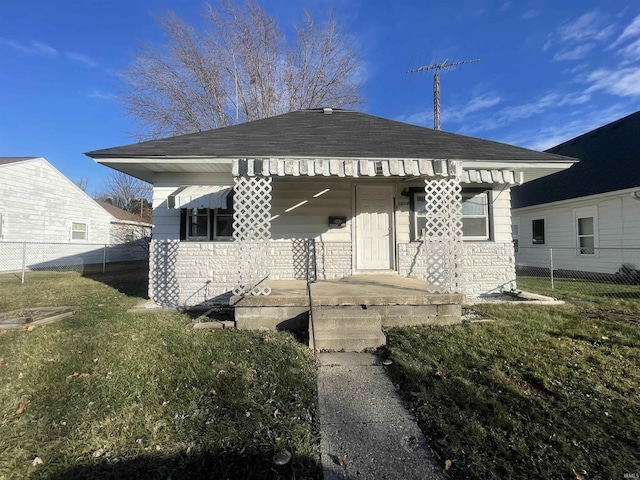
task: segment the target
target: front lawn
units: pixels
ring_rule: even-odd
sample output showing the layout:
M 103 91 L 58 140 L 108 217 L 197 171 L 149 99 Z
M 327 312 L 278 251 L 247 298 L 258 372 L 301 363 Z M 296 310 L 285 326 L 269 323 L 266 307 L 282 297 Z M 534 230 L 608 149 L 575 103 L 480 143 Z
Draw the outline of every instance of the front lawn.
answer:
M 33 273 L 22 286 L 13 276 L 0 276 L 0 311 L 36 306 L 71 305 L 77 309 L 72 317 L 28 331 L 0 331 L 0 479 L 146 478 L 150 479 L 229 478 L 320 478 L 316 400 L 316 369 L 311 352 L 288 334 L 227 331 L 193 331 L 186 328 L 190 317 L 179 313 L 133 314 L 125 311 L 141 299 L 119 292 L 111 284 L 125 291 L 136 283 L 112 277 L 83 278 L 78 273 Z M 293 459 L 284 466 L 274 464 L 274 454 L 286 450 L 292 453 Z
M 633 285 L 621 283 L 611 283 L 581 280 L 569 278 L 554 278 L 554 288 L 551 288 L 551 282 L 549 277 L 539 277 L 517 276 L 517 285 L 519 289 L 570 301 L 578 301 L 583 305 L 587 305 L 586 301 L 591 303 L 591 307 L 603 310 L 621 312 L 629 314 L 640 315 L 640 285 Z
M 448 472 L 455 479 L 557 478 L 561 479 L 624 478 L 625 474 L 640 475 L 640 327 L 635 323 L 584 317 L 579 307 L 568 305 L 560 307 L 501 305 L 486 305 L 478 308 L 498 319 L 494 322 L 441 327 L 414 327 L 389 330 L 389 372 L 405 398 L 413 407 L 420 425 L 443 465 L 450 465 Z

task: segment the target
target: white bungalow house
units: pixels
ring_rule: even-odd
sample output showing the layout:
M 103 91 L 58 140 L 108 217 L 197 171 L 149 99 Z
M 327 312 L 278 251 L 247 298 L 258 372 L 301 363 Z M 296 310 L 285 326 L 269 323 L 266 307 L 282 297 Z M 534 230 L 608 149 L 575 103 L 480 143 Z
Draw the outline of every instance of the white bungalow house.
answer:
M 88 152 L 97 162 L 153 184 L 153 232 L 149 296 L 161 305 L 195 305 L 232 292 L 241 295 L 270 294 L 269 282 L 303 278 L 307 263 L 303 239 L 315 240 L 315 271 L 318 281 L 356 276 L 388 274 L 425 280 L 432 292 L 458 292 L 474 297 L 515 288 L 514 253 L 511 232 L 510 187 L 568 168 L 575 159 L 410 125 L 354 111 L 325 108 L 298 111 L 225 128 Z
M 27 269 L 41 269 L 117 261 L 147 258 L 147 254 L 139 249 L 128 247 L 140 238 L 150 235 L 151 225 L 138 219 L 125 218 L 113 211 L 108 211 L 67 178 L 43 157 L 0 157 L 0 271 L 22 270 L 23 266 Z M 118 235 L 124 230 L 130 232 L 129 236 Z
M 550 248 L 553 256 L 553 268 L 571 273 L 584 272 L 607 274 L 625 273 L 640 268 L 640 111 L 567 141 L 548 150 L 548 153 L 576 157 L 581 161 L 569 169 L 534 181 L 514 189 L 512 194 L 515 239 L 518 243 L 517 262 L 519 266 L 550 268 Z

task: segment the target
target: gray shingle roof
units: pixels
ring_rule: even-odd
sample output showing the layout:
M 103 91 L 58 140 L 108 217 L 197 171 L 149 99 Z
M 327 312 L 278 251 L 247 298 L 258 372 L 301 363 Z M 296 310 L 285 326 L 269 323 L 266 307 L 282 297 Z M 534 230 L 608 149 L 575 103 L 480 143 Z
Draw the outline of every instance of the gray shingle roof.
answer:
M 0 165 L 2 165 L 24 161 L 33 159 L 39 157 L 0 157 Z
M 257 121 L 201 132 L 88 152 L 88 156 L 96 158 L 170 157 L 181 156 L 234 157 L 284 157 L 383 158 L 428 158 L 439 159 L 554 162 L 571 160 L 566 158 L 496 142 L 439 131 L 357 112 L 334 109 L 332 114 L 325 114 L 322 109 L 297 111 Z
M 546 152 L 578 158 L 580 162 L 568 169 L 533 181 L 516 188 L 512 189 L 512 207 L 518 208 L 631 188 L 640 187 L 640 111 L 591 131 L 551 148 Z

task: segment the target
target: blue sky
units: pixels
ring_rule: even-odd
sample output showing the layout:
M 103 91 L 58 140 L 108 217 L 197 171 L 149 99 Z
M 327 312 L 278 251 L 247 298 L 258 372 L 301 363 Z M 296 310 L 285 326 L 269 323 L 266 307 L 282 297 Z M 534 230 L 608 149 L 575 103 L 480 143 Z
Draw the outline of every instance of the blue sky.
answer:
M 640 4 L 634 1 L 555 0 L 519 1 L 461 0 L 442 1 L 334 0 L 260 0 L 286 29 L 299 18 L 303 7 L 309 9 L 315 18 L 322 20 L 330 7 L 362 53 L 365 104 L 360 110 L 375 115 L 433 127 L 432 73 L 406 74 L 405 70 L 436 62 L 482 58 L 481 62 L 463 65 L 441 75 L 442 129 L 542 150 L 640 109 Z M 164 41 L 156 19 L 169 9 L 187 20 L 198 24 L 203 2 L 183 0 L 34 0 L 1 2 L 0 9 L 0 156 L 43 156 L 70 178 L 89 177 L 89 192 L 101 191 L 108 170 L 82 154 L 86 151 L 134 142 L 135 124 L 116 100 L 121 84 L 118 76 L 142 41 L 160 44 Z

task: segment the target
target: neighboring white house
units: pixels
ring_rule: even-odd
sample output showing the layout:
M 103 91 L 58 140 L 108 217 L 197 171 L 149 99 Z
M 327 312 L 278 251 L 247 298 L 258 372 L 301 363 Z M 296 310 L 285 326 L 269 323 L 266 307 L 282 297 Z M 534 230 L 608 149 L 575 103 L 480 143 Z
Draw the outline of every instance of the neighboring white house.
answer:
M 550 249 L 552 249 L 554 269 L 612 274 L 640 268 L 640 111 L 550 148 L 547 153 L 570 156 L 579 159 L 579 163 L 566 170 L 512 189 L 512 215 L 514 219 L 514 237 L 518 244 L 516 259 L 518 266 L 541 267 L 548 268 L 550 264 Z
M 140 237 L 149 236 L 151 225 L 146 222 L 135 222 L 132 218 L 122 219 L 115 216 L 100 205 L 42 157 L 0 157 L 0 271 L 21 270 L 24 256 L 27 268 L 34 269 L 65 265 L 102 263 L 107 255 L 106 261 L 116 261 L 147 258 L 143 252 L 129 248 L 126 244 L 135 243 Z M 123 229 L 129 230 L 130 235 L 119 235 Z
M 462 292 L 474 297 L 515 287 L 515 269 L 510 216 L 510 187 L 570 167 L 574 159 L 397 122 L 357 112 L 325 108 L 301 111 L 214 130 L 90 152 L 86 154 L 104 165 L 153 183 L 153 235 L 149 294 L 157 303 L 187 305 L 202 302 L 228 292 L 267 293 L 251 289 L 265 279 L 301 279 L 305 260 L 302 239 L 315 239 L 318 279 L 335 279 L 357 274 L 395 273 L 402 276 L 422 278 L 434 283 L 439 291 Z

